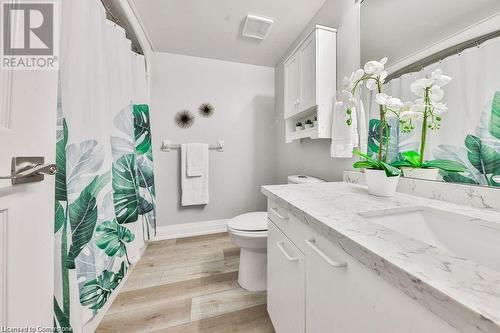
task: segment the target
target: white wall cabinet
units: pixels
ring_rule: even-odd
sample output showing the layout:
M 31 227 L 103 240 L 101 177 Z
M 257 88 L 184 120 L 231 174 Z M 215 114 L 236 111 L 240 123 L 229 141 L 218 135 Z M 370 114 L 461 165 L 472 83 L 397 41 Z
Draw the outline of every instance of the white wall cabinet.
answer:
M 284 104 L 285 108 L 284 115 L 286 126 L 286 141 L 290 142 L 294 140 L 307 137 L 314 138 L 331 138 L 331 119 L 336 89 L 336 30 L 331 28 L 317 25 L 313 30 L 284 61 Z M 316 125 L 312 128 L 297 131 L 295 126 L 298 121 L 304 123 L 307 119 L 313 120 L 317 119 Z
M 394 332 L 417 333 L 425 332 L 458 333 L 456 329 L 385 280 L 364 266 L 341 249 L 338 245 L 305 224 L 283 207 L 270 200 L 268 204 L 270 221 L 269 225 L 268 274 L 270 281 L 268 289 L 269 314 L 277 333 L 299 332 L 316 333 L 344 332 L 349 333 L 381 333 Z M 293 255 L 300 254 L 300 260 L 292 269 L 283 267 L 285 262 L 274 246 L 277 241 L 285 242 Z M 286 320 L 291 320 L 294 326 L 283 326 Z M 300 310 L 299 302 L 304 304 L 303 310 Z M 304 319 L 303 323 L 297 318 Z

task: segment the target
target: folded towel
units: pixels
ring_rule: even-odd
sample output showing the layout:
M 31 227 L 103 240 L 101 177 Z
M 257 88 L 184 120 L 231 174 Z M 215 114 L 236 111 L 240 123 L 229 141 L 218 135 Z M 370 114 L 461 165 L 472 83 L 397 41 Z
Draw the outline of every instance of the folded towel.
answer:
M 332 121 L 332 132 L 331 153 L 331 157 L 336 158 L 351 158 L 354 146 L 354 142 L 353 138 L 357 137 L 357 123 L 356 110 L 352 108 L 352 116 L 353 122 L 350 127 L 346 122 L 348 118 L 344 109 L 343 110 L 342 102 L 336 102 L 334 106 Z
M 181 188 L 182 192 L 181 199 L 182 206 L 199 205 L 209 204 L 209 173 L 208 146 L 201 152 L 204 155 L 203 160 L 207 162 L 204 165 L 202 174 L 200 176 L 190 177 L 187 173 L 187 154 L 188 148 L 186 144 L 181 144 Z
M 208 152 L 206 155 L 204 151 L 208 151 L 208 144 L 198 143 L 188 143 L 187 146 L 187 176 L 191 177 L 200 176 L 204 174 L 208 160 L 207 162 L 208 156 Z

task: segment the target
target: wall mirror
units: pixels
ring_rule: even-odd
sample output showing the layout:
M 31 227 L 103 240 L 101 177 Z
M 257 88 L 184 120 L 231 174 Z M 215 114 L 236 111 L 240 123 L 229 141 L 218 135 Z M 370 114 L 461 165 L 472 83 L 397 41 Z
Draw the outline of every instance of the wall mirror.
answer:
M 500 188 L 500 0 L 364 0 L 361 5 L 361 63 L 388 57 L 385 67 L 389 74 L 383 88 L 386 94 L 400 98 L 403 102 L 410 101 L 414 102 L 419 98 L 411 91 L 411 84 L 420 78 L 431 78 L 434 71 L 441 69 L 443 74 L 451 77 L 451 81 L 443 87 L 444 97 L 439 102 L 446 106 L 447 110 L 438 112 L 433 119 L 428 119 L 425 131 L 423 127 L 424 120 L 416 117 L 412 121 L 412 130 L 405 129 L 397 117 L 390 118 L 387 145 L 387 154 L 390 162 L 412 156 L 406 152 L 423 152 L 422 161 L 444 160 L 456 162 L 463 166 L 462 172 L 439 169 L 416 172 L 407 171 L 406 177 Z M 378 150 L 379 133 L 378 106 L 375 102 L 375 93 L 363 88 L 362 99 L 365 112 L 369 116 L 368 133 L 368 154 L 375 155 Z

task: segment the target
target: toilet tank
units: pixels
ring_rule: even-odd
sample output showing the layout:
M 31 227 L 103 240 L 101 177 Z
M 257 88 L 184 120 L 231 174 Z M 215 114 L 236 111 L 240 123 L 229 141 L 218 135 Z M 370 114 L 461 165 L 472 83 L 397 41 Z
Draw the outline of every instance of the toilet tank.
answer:
M 305 175 L 290 175 L 292 176 L 288 176 L 288 184 L 295 184 L 314 183 L 320 183 L 325 182 L 324 180 L 317 178 Z

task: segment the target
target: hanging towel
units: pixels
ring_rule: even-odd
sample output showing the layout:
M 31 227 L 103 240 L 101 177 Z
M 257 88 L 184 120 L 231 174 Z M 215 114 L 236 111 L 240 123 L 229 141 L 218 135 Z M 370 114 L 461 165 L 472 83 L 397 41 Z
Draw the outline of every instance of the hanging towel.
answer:
M 188 143 L 187 146 L 187 176 L 189 177 L 202 176 L 205 172 L 206 164 L 207 166 L 208 153 L 205 154 L 205 151 L 208 151 L 208 144 L 198 143 Z
M 334 106 L 332 121 L 332 131 L 331 138 L 332 136 L 331 149 L 331 157 L 336 158 L 351 158 L 354 146 L 358 144 L 357 133 L 357 120 L 355 107 L 352 110 L 352 123 L 349 127 L 346 122 L 348 118 L 345 111 L 342 106 L 342 102 L 336 102 Z
M 190 177 L 187 173 L 187 166 L 188 144 L 182 144 L 181 147 L 181 202 L 182 206 L 201 205 L 209 204 L 209 169 L 208 150 L 208 146 L 202 150 L 203 158 L 204 162 L 202 175 Z

